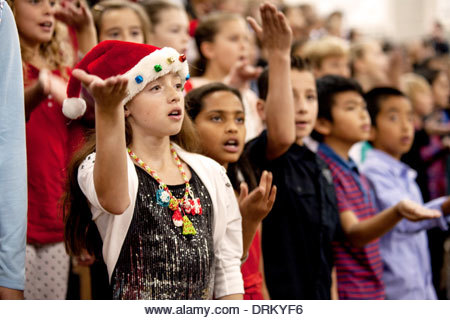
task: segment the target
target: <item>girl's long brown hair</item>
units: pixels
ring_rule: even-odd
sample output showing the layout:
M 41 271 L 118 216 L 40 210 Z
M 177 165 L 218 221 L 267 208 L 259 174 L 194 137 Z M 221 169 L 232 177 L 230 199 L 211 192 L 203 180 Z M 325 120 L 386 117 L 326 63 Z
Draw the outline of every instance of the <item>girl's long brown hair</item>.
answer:
M 88 202 L 79 185 L 77 177 L 78 173 L 78 168 L 87 156 L 95 151 L 95 133 L 91 133 L 85 144 L 81 148 L 73 157 L 68 167 L 67 173 L 66 192 L 63 197 L 64 235 L 65 246 L 68 253 L 75 256 L 79 256 L 84 249 L 97 257 L 101 257 L 101 240 L 99 234 L 92 217 Z M 187 151 L 192 152 L 198 152 L 199 146 L 197 135 L 194 127 L 189 117 L 185 115 L 181 130 L 178 134 L 170 137 L 172 141 Z M 126 143 L 128 147 L 132 140 L 132 131 L 128 121 L 125 121 L 125 125 Z

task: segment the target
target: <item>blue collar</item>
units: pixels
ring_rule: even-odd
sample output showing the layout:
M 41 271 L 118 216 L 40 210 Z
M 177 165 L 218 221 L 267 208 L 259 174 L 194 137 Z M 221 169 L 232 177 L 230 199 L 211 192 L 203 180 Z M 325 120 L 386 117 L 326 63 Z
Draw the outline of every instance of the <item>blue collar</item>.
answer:
M 324 143 L 320 143 L 318 151 L 319 150 L 320 151 L 326 156 L 330 158 L 336 162 L 342 167 L 352 172 L 359 174 L 358 168 L 355 162 L 350 158 L 347 160 L 344 159 L 340 156 L 330 147 L 326 144 Z

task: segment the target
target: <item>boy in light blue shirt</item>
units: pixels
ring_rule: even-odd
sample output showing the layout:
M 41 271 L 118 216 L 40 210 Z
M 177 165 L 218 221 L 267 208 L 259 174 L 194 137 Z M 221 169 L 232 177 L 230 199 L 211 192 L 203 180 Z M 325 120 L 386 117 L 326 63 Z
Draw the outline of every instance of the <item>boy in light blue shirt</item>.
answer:
M 372 120 L 371 139 L 374 148 L 368 152 L 366 160 L 362 166 L 361 170 L 369 181 L 374 193 L 375 205 L 378 212 L 392 206 L 402 200 L 407 199 L 423 204 L 421 193 L 415 180 L 417 173 L 407 165 L 400 161 L 401 156 L 411 148 L 414 136 L 413 113 L 412 105 L 406 96 L 397 89 L 387 87 L 373 89 L 365 95 L 368 110 Z M 437 226 L 446 231 L 450 210 L 450 202 L 446 196 L 424 204 L 427 208 L 440 210 L 445 214 L 438 218 L 413 223 L 405 219 L 401 221 L 390 231 L 381 237 L 380 250 L 384 265 L 383 278 L 387 299 L 437 299 L 432 281 L 430 259 L 426 230 Z

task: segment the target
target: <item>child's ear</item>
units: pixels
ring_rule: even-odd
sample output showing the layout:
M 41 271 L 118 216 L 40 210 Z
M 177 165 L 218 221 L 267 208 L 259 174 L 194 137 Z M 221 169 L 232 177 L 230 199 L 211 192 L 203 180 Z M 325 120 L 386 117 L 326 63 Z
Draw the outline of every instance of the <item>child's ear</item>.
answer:
M 129 116 L 130 114 L 130 112 L 127 106 L 125 104 L 124 109 L 125 118 Z
M 210 60 L 214 58 L 213 42 L 205 41 L 201 43 L 200 48 L 201 53 L 202 53 L 205 58 Z
M 327 119 L 323 118 L 318 118 L 316 121 L 316 123 L 314 129 L 319 133 L 324 136 L 328 136 L 331 133 L 332 125 L 331 121 Z
M 261 99 L 258 99 L 256 105 L 257 112 L 262 121 L 264 122 L 266 121 L 265 108 L 265 101 Z

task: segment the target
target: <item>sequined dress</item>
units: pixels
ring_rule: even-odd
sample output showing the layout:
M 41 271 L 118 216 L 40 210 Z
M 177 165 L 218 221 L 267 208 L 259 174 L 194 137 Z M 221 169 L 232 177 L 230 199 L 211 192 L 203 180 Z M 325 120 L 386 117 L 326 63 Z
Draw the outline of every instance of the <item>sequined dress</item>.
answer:
M 206 188 L 195 172 L 191 169 L 192 175 L 190 183 L 195 196 L 200 198 L 203 211 L 202 215 L 188 215 L 198 234 L 186 236 L 182 235 L 182 227 L 175 227 L 171 219 L 172 213 L 169 208 L 157 205 L 155 195 L 159 186 L 157 182 L 140 167 L 136 166 L 139 184 L 134 214 L 111 279 L 111 283 L 114 299 L 208 299 L 212 298 L 214 283 L 214 252 L 212 224 L 212 201 Z M 184 195 L 185 184 L 173 186 L 168 186 L 173 195 L 179 199 Z

